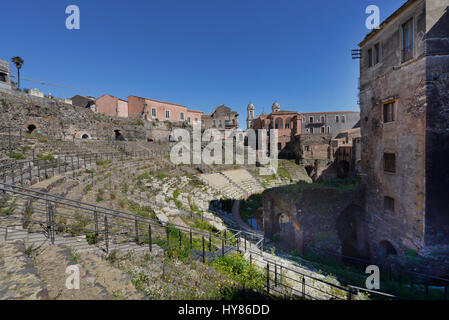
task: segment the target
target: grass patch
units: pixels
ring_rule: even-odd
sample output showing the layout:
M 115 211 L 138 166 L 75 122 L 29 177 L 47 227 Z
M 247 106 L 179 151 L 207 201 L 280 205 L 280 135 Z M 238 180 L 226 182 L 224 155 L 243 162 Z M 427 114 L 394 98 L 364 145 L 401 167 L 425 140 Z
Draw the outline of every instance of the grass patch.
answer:
M 243 286 L 258 290 L 262 289 L 266 282 L 266 277 L 264 273 L 251 264 L 245 259 L 241 253 L 234 253 L 229 256 L 225 256 L 213 261 L 211 264 L 214 268 L 216 270 L 230 277 Z
M 8 155 L 9 157 L 17 160 L 21 160 L 25 159 L 25 156 L 21 153 L 9 153 Z

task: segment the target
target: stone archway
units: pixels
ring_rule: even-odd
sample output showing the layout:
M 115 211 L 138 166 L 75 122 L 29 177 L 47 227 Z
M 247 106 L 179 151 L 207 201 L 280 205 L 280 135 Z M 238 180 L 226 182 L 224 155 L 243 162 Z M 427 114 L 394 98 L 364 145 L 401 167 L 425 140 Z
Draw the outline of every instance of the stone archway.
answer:
M 32 121 L 28 121 L 24 124 L 23 129 L 23 130 L 29 134 L 36 133 L 34 132 L 40 131 L 40 127 L 39 126 L 36 122 Z
M 81 139 L 91 139 L 91 137 L 87 134 L 83 134 L 81 137 Z
M 125 139 L 120 129 L 115 129 L 114 132 L 115 136 L 115 140 L 118 141 L 125 141 Z
M 382 240 L 379 244 L 378 251 L 378 255 L 380 259 L 380 260 L 384 261 L 387 260 L 388 256 L 393 255 L 397 255 L 397 252 L 392 243 L 387 240 Z
M 336 227 L 339 239 L 341 243 L 341 252 L 343 256 L 365 259 L 369 259 L 369 248 L 367 236 L 367 227 L 365 221 L 365 212 L 359 205 L 351 204 L 343 210 L 338 217 L 336 223 Z M 351 259 L 346 259 L 350 262 L 351 262 Z
M 348 161 L 342 160 L 343 161 L 339 161 L 337 167 L 337 176 L 342 179 L 347 178 L 349 174 L 350 170 L 350 165 Z

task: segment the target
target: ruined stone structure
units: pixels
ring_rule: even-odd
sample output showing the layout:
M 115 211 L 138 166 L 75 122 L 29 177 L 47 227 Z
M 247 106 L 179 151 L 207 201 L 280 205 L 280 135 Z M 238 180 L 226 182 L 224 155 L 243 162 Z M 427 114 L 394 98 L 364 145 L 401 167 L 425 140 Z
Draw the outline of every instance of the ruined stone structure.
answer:
M 90 96 L 85 96 L 77 95 L 71 98 L 71 100 L 73 105 L 82 107 L 87 108 L 95 112 L 97 110 L 96 107 L 96 100 L 95 98 Z
M 103 140 L 112 139 L 119 133 L 125 140 L 144 140 L 147 136 L 148 132 L 142 124 L 135 120 L 118 118 L 96 113 L 91 110 L 81 106 L 67 104 L 50 99 L 33 96 L 17 91 L 10 91 L 8 92 L 0 92 L 0 123 L 7 124 L 14 129 L 22 129 L 23 133 L 40 133 L 52 139 L 72 140 L 73 139 L 99 139 Z
M 239 114 L 235 111 L 232 110 L 224 105 L 220 105 L 222 106 L 217 107 L 213 113 L 209 115 L 206 114 L 202 115 L 201 121 L 202 123 L 202 128 L 207 129 L 212 129 L 210 128 L 217 129 L 223 131 L 227 129 L 237 129 L 239 124 L 238 121 Z
M 449 174 L 447 163 L 449 156 L 449 16 L 449 0 L 411 0 L 406 3 L 361 42 L 360 81 L 361 130 L 363 144 L 362 159 L 363 181 L 366 186 L 366 212 L 369 218 L 369 231 L 370 253 L 373 258 L 382 259 L 388 254 L 404 254 L 412 252 L 428 257 L 428 263 L 440 268 L 440 263 L 447 260 L 447 256 L 440 257 L 449 240 L 448 190 Z
M 360 175 L 361 171 L 361 156 L 362 148 L 361 133 L 360 128 L 354 128 L 342 132 L 338 134 L 336 138 L 332 139 L 331 144 L 331 152 L 335 161 L 337 165 L 338 173 L 339 177 L 343 178 L 348 176 L 350 174 Z
M 10 76 L 10 66 L 8 62 L 4 60 L 0 60 L 0 89 L 11 89 Z
M 353 190 L 341 191 L 335 188 L 325 187 L 312 187 L 301 185 L 292 185 L 266 190 L 263 194 L 263 226 L 265 235 L 279 243 L 280 246 L 287 250 L 295 250 L 301 253 L 308 248 L 317 248 L 356 257 L 365 257 L 368 245 L 364 210 L 363 209 L 363 188 L 357 188 Z

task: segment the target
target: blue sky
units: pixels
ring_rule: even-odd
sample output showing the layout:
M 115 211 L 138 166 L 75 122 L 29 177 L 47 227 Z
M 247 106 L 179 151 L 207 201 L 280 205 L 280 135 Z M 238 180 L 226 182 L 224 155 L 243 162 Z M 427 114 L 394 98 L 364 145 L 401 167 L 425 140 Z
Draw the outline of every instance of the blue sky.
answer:
M 250 100 L 256 105 L 256 114 L 269 111 L 275 99 L 280 103 L 281 109 L 302 112 L 346 110 L 358 110 L 357 100 L 358 60 L 351 60 L 351 52 L 369 31 L 365 28 L 366 6 L 373 4 L 380 6 L 382 21 L 403 4 L 406 0 L 328 0 L 314 1 L 292 0 L 229 0 L 225 1 L 207 0 L 108 0 L 45 0 L 3 1 L 0 28 L 2 32 L 0 58 L 8 60 L 17 54 L 25 59 L 22 77 L 83 89 L 79 92 L 22 81 L 22 88 L 38 88 L 55 96 L 70 97 L 78 93 L 98 97 L 107 93 L 126 99 L 129 94 L 178 103 L 209 113 L 218 105 L 225 104 L 240 112 L 242 128 L 246 117 L 246 107 Z M 81 30 L 67 30 L 65 26 L 65 7 L 71 4 L 79 5 L 81 13 Z

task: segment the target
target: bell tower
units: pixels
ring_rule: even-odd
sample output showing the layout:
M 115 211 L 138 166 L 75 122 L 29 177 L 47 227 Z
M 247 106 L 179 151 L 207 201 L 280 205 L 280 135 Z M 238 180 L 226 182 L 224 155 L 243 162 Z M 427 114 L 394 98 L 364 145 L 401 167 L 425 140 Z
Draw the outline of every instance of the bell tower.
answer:
M 250 102 L 247 107 L 247 129 L 248 129 L 252 128 L 253 124 L 255 108 L 253 104 Z

